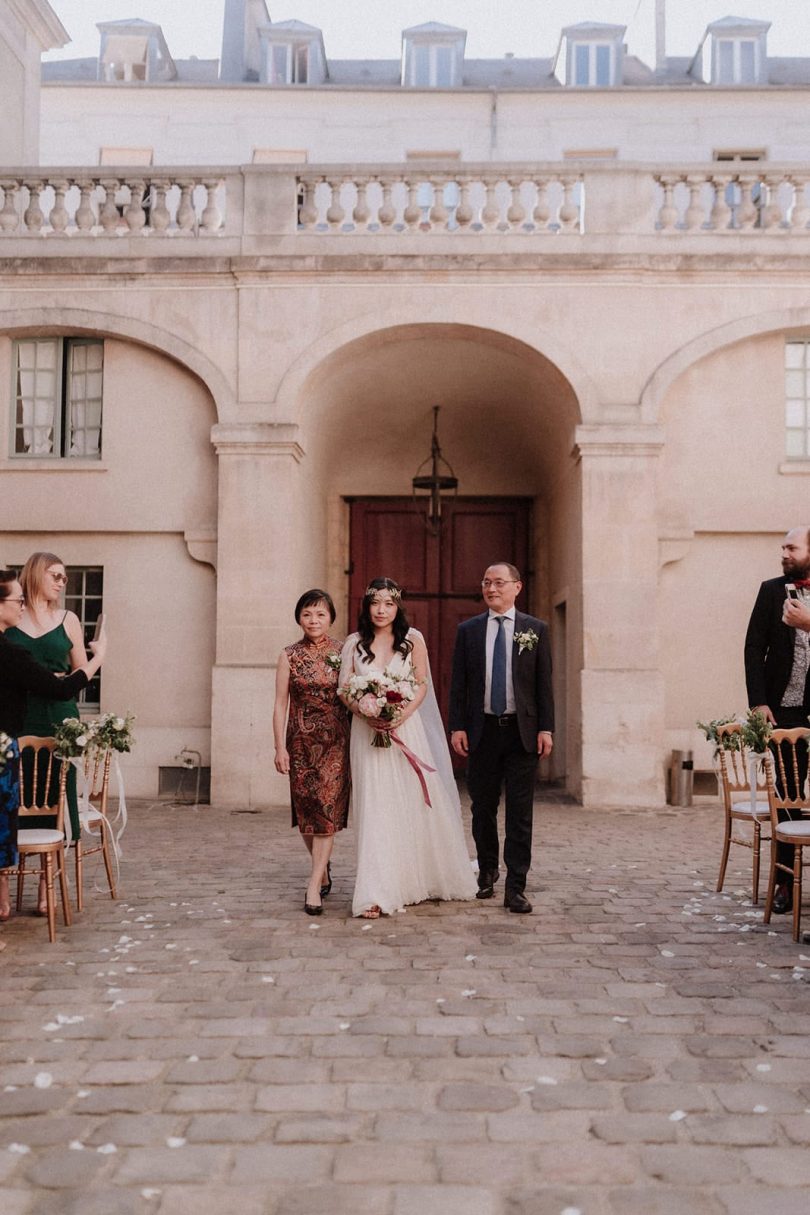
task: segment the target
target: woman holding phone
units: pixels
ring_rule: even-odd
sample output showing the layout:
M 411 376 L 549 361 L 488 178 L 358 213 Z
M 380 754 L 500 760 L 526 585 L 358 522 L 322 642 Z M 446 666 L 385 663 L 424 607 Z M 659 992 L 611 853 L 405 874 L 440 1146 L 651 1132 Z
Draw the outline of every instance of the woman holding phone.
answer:
M 0 570 L 0 730 L 12 739 L 0 775 L 0 921 L 8 920 L 10 913 L 8 876 L 2 873 L 3 868 L 15 865 L 17 861 L 17 814 L 19 805 L 17 736 L 24 734 L 28 697 L 64 704 L 77 694 L 98 671 L 106 651 L 106 640 L 102 638 L 91 643 L 93 657 L 71 673 L 60 678 L 33 659 L 23 647 L 9 643 L 8 633 L 19 629 L 25 603 L 21 585 L 14 570 Z
M 76 614 L 63 608 L 62 597 L 67 587 L 67 575 L 64 561 L 53 553 L 40 551 L 32 554 L 27 560 L 20 576 L 20 580 L 25 606 L 18 626 L 6 629 L 6 640 L 26 649 L 39 664 L 54 674 L 66 675 L 85 666 L 88 661 L 81 622 Z M 79 711 L 75 699 L 55 699 L 35 694 L 28 697 L 26 713 L 21 733 L 48 738 L 67 717 L 79 717 Z M 80 830 L 75 768 L 71 767 L 67 779 L 67 804 L 72 839 L 78 839 Z M 46 914 L 44 880 L 40 881 L 38 912 Z M 33 828 L 48 825 L 45 819 L 34 818 L 27 823 Z M 53 777 L 58 780 L 58 770 Z

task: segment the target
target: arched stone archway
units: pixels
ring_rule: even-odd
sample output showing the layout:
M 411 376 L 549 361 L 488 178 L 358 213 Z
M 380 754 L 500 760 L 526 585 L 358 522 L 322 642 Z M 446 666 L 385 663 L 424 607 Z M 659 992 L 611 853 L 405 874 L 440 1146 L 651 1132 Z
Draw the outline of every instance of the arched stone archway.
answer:
M 662 406 L 671 387 L 688 369 L 715 352 L 745 340 L 773 333 L 797 331 L 810 332 L 810 307 L 794 308 L 755 313 L 705 332 L 676 351 L 659 366 L 645 385 L 640 399 L 642 420 L 649 424 L 658 423 Z
M 61 335 L 105 337 L 114 337 L 148 347 L 170 358 L 185 368 L 204 384 L 211 396 L 218 420 L 231 414 L 235 398 L 234 391 L 221 369 L 200 350 L 163 327 L 114 313 L 61 306 L 0 310 L 0 333 L 8 337 Z
M 643 620 L 644 604 L 654 600 L 658 550 L 654 508 L 654 460 L 660 443 L 640 428 L 584 426 L 587 417 L 572 382 L 545 352 L 497 326 L 423 319 L 370 329 L 367 320 L 341 345 L 334 330 L 281 375 L 273 422 L 217 428 L 220 475 L 218 661 L 214 682 L 214 797 L 233 802 L 282 800 L 287 793 L 274 776 L 268 746 L 271 710 L 266 672 L 293 634 L 291 608 L 303 587 L 324 584 L 345 604 L 348 546 L 346 499 L 357 495 L 408 495 L 412 476 L 429 449 L 432 405 L 441 405 L 441 441 L 465 492 L 475 496 L 519 494 L 533 501 L 534 607 L 564 640 L 556 649 L 568 739 L 561 749 L 569 790 L 591 803 L 651 804 L 660 798 L 661 784 L 658 724 L 659 681 L 652 657 L 656 645 L 654 621 Z M 235 758 L 247 748 L 253 757 L 249 771 Z M 350 626 L 345 607 L 339 624 Z
M 476 340 L 493 348 L 511 349 L 529 360 L 535 357 L 556 367 L 577 398 L 581 422 L 598 421 L 599 397 L 596 384 L 574 350 L 562 343 L 554 331 L 538 330 L 536 324 L 522 317 L 499 315 L 494 327 L 491 311 L 480 302 L 468 301 L 462 306 L 436 303 L 429 307 L 409 308 L 399 305 L 394 309 L 367 313 L 332 328 L 304 350 L 283 374 L 276 396 L 275 413 L 280 422 L 295 422 L 299 421 L 299 410 L 306 399 L 305 385 L 331 363 L 333 358 L 341 359 L 352 350 L 409 338 L 424 332 L 457 331 L 474 335 Z

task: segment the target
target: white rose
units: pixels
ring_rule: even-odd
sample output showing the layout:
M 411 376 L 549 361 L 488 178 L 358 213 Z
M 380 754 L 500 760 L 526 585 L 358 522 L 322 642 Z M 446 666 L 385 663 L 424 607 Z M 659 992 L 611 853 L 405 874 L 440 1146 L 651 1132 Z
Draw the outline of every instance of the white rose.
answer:
M 117 716 L 114 723 L 117 730 L 123 730 L 125 727 L 125 720 Z
M 77 746 L 83 747 L 87 744 L 88 738 L 86 734 L 82 734 L 77 737 L 75 741 Z

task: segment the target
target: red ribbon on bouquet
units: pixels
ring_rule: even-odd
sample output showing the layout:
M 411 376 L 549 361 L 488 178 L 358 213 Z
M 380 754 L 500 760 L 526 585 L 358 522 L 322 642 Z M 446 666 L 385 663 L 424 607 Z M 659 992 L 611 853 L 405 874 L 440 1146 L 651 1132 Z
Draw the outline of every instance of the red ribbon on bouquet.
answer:
M 418 777 L 422 790 L 425 803 L 428 807 L 432 806 L 424 774 L 426 772 L 435 773 L 436 769 L 432 767 L 422 760 L 404 744 L 395 731 L 391 730 L 388 734 L 392 740 L 401 750 Z

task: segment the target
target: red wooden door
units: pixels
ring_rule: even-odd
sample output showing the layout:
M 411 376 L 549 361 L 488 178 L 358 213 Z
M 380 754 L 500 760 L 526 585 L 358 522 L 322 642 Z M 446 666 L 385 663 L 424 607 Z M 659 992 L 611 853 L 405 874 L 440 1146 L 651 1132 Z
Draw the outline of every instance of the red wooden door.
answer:
M 455 632 L 459 622 L 483 610 L 480 582 L 486 566 L 504 560 L 515 563 L 524 575 L 524 586 L 517 604 L 519 610 L 530 610 L 531 594 L 529 566 L 530 500 L 518 498 L 454 498 L 443 504 L 442 529 L 437 537 L 429 532 L 412 498 L 366 498 L 350 500 L 350 629 L 354 629 L 364 590 L 373 577 L 388 576 L 405 589 L 405 606 L 411 624 L 425 634 L 436 692 L 442 713 L 446 719 Z

